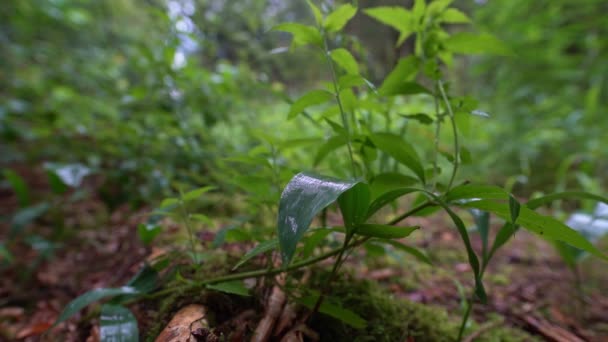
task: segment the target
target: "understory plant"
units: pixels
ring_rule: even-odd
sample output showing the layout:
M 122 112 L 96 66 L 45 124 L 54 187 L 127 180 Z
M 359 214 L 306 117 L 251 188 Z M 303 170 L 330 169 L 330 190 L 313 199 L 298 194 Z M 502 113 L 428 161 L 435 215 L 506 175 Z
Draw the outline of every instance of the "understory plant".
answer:
M 486 302 L 488 298 L 483 281 L 488 265 L 495 254 L 521 227 L 547 240 L 562 242 L 606 260 L 607 256 L 576 231 L 558 220 L 534 211 L 545 204 L 565 198 L 584 199 L 608 202 L 606 198 L 585 192 L 568 191 L 535 198 L 523 203 L 501 187 L 485 184 L 472 184 L 458 178 L 458 170 L 472 159 L 460 136 L 472 116 L 487 116 L 470 97 L 455 95 L 444 73 L 452 66 L 454 55 L 483 53 L 510 55 L 511 51 L 492 35 L 462 31 L 459 27 L 470 22 L 466 14 L 450 6 L 450 0 L 432 1 L 416 0 L 411 10 L 401 7 L 375 7 L 362 10 L 364 14 L 398 31 L 397 48 L 411 42 L 411 53 L 398 61 L 393 69 L 378 86 L 364 77 L 364 68 L 347 48 L 349 37 L 341 31 L 359 11 L 354 5 L 343 4 L 331 11 L 324 11 L 312 2 L 308 2 L 316 24 L 282 23 L 273 29 L 292 35 L 292 48 L 310 47 L 325 57 L 330 82 L 306 93 L 293 102 L 287 118 L 292 119 L 302 116 L 327 126 L 329 136 L 318 139 L 314 164 L 305 171 L 297 173 L 286 185 L 280 198 L 275 236 L 267 238 L 245 254 L 234 270 L 256 256 L 278 250 L 281 266 L 264 265 L 257 269 L 201 280 L 179 275 L 179 286 L 157 290 L 161 283 L 158 273 L 162 266 L 148 267 L 124 287 L 92 290 L 70 303 L 57 321 L 62 322 L 90 303 L 106 297 L 113 297 L 111 302 L 102 306 L 102 336 L 104 324 L 122 324 L 133 317 L 123 305 L 139 300 L 153 298 L 188 289 L 207 288 L 238 294 L 248 294 L 241 280 L 292 272 L 333 257 L 330 275 L 323 287 L 302 296 L 292 294 L 296 301 L 310 308 L 311 316 L 320 311 L 357 328 L 365 328 L 365 321 L 336 302 L 326 300 L 331 293 L 331 283 L 352 251 L 364 245 L 381 244 L 398 249 L 428 263 L 425 253 L 400 241 L 424 227 L 400 225 L 405 219 L 441 210 L 451 219 L 462 241 L 472 273 L 473 290 L 467 297 L 461 325 L 456 340 L 462 339 L 473 304 Z M 468 210 L 474 212 L 483 250 L 477 251 L 473 248 L 469 231 L 460 215 Z M 318 227 L 311 228 L 315 218 L 335 203 L 341 213 L 343 226 L 328 226 L 323 213 Z M 205 188 L 165 202 L 164 208 L 174 204 L 180 209 L 182 199 L 194 200 Z M 504 223 L 494 237 L 490 236 L 489 217 L 494 216 Z M 406 101 L 419 101 L 422 112 L 407 112 Z M 403 210 L 395 203 L 403 197 L 410 197 L 410 207 Z M 427 140 L 411 133 L 411 126 L 433 138 Z M 321 248 L 330 237 L 340 244 L 330 249 Z M 396 210 L 393 214 L 386 210 L 390 205 Z M 312 112 L 313 106 L 323 109 Z

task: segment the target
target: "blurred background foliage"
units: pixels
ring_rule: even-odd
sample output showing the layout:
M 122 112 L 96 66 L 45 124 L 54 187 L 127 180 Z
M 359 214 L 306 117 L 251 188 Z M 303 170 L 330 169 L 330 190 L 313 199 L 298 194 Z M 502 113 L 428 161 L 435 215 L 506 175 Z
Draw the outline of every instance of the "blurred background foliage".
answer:
M 72 0 L 1 1 L 0 7 L 0 168 L 47 163 L 84 164 L 100 177 L 102 195 L 109 205 L 150 203 L 171 191 L 171 184 L 217 184 L 226 193 L 249 193 L 251 203 L 275 205 L 282 187 L 296 169 L 312 168 L 316 152 L 315 142 L 329 135 L 317 127 L 324 114 L 314 112 L 286 121 L 290 101 L 311 85 L 323 85 L 329 78 L 319 55 L 307 49 L 288 51 L 290 35 L 269 31 L 277 22 L 315 22 L 304 0 L 118 0 L 96 1 Z M 483 56 L 455 60 L 451 79 L 455 93 L 477 99 L 489 118 L 473 118 L 461 125 L 472 158 L 463 171 L 469 179 L 511 186 L 520 194 L 529 195 L 533 189 L 548 192 L 561 188 L 581 187 L 598 193 L 606 184 L 608 152 L 607 88 L 608 28 L 603 22 L 608 4 L 601 0 L 570 1 L 562 0 L 456 0 L 454 4 L 473 18 L 477 32 L 492 32 L 516 53 L 512 57 Z M 413 52 L 413 40 L 396 49 L 397 32 L 359 13 L 346 29 L 348 35 L 338 36 L 332 44 L 347 47 L 358 60 L 363 74 L 376 85 L 394 67 L 399 58 Z M 432 153 L 432 134 L 422 125 L 408 127 L 402 122 L 386 122 L 404 129 L 422 152 Z M 416 113 L 429 108 L 425 100 L 406 99 L 389 104 L 402 113 Z M 410 1 L 357 1 L 359 8 L 384 5 L 404 5 Z M 335 155 L 332 161 L 318 166 L 335 174 L 346 161 Z M 341 1 L 318 1 L 325 12 Z M 449 29 L 462 30 L 457 24 Z

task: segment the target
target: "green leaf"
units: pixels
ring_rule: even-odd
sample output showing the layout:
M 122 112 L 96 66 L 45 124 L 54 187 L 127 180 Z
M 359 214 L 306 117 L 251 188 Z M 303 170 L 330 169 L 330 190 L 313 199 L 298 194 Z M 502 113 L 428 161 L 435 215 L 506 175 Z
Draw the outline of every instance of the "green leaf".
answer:
M 481 277 L 479 260 L 472 247 L 466 227 L 460 217 L 452 211 L 448 205 L 440 198 L 432 193 L 427 192 L 428 197 L 429 196 L 446 211 L 456 226 L 466 249 L 469 263 L 475 275 L 475 292 L 478 298 L 483 302 L 487 302 L 487 295 L 484 288 Z
M 470 19 L 466 14 L 459 10 L 454 8 L 448 8 L 440 15 L 439 20 L 442 22 L 453 24 L 464 23 L 470 23 Z
M 30 202 L 29 189 L 24 179 L 15 172 L 9 169 L 3 170 L 3 175 L 6 179 L 12 188 L 16 195 L 20 206 L 23 207 L 27 206 Z
M 411 12 L 402 7 L 396 6 L 382 6 L 380 7 L 376 7 L 364 10 L 366 14 L 384 24 L 390 26 L 400 32 L 397 45 L 401 45 L 408 36 L 415 31 L 415 23 Z
M 33 206 L 29 207 L 18 210 L 13 217 L 11 221 L 11 225 L 10 234 L 12 236 L 19 233 L 28 225 L 32 223 L 48 211 L 50 207 L 49 203 L 44 202 Z
M 481 34 L 477 35 L 469 32 L 460 32 L 450 37 L 444 41 L 444 47 L 448 50 L 455 53 L 475 55 L 476 54 L 488 54 L 508 56 L 513 54 L 511 50 L 499 40 L 490 34 Z
M 415 114 L 401 114 L 399 115 L 409 120 L 414 120 L 420 122 L 421 124 L 428 125 L 432 124 L 435 120 L 428 115 L 423 113 L 419 113 Z
M 369 136 L 375 146 L 380 150 L 386 153 L 399 162 L 413 171 L 424 184 L 425 182 L 424 170 L 419 157 L 414 148 L 406 141 L 397 135 L 390 133 L 376 133 Z
M 427 264 L 432 265 L 432 263 L 428 256 L 425 253 L 414 247 L 408 246 L 398 241 L 389 239 L 379 239 L 374 241 L 380 242 L 391 245 L 396 249 L 409 254 L 413 256 L 418 259 L 418 260 Z
M 368 211 L 368 217 L 370 217 L 379 210 L 386 205 L 392 202 L 398 198 L 407 194 L 419 191 L 421 190 L 414 188 L 410 188 L 404 187 L 406 188 L 400 188 L 391 190 L 377 197 L 370 205 Z
M 380 94 L 384 96 L 409 95 L 422 94 L 430 94 L 431 92 L 423 86 L 415 82 L 402 82 L 396 85 L 390 89 L 383 91 L 381 88 Z
M 144 245 L 148 245 L 153 241 L 156 236 L 161 233 L 161 226 L 157 225 L 158 224 L 144 223 L 140 223 L 138 226 L 138 235 L 140 239 Z
M 104 304 L 101 309 L 100 326 L 100 342 L 134 342 L 138 341 L 139 335 L 137 321 L 131 312 L 127 308 L 116 305 Z
M 359 75 L 359 69 L 358 64 L 356 60 L 349 51 L 343 48 L 339 48 L 331 51 L 330 54 L 331 57 L 334 61 L 337 64 L 349 74 L 354 75 Z
M 331 32 L 335 32 L 340 31 L 357 12 L 357 8 L 350 4 L 343 4 L 337 8 L 325 18 L 324 23 L 324 27 L 326 31 Z
M 511 195 L 509 195 L 509 206 L 511 218 L 511 223 L 516 224 L 516 221 L 519 215 L 521 206 L 519 202 Z
M 452 202 L 465 199 L 493 199 L 508 200 L 509 194 L 505 190 L 501 188 L 496 186 L 486 185 L 480 185 L 468 184 L 455 187 L 446 195 L 446 202 Z
M 205 187 L 199 188 L 188 192 L 183 195 L 182 198 L 183 202 L 187 202 L 195 200 L 199 198 L 205 193 L 215 189 L 215 187 L 211 186 L 207 186 Z
M 214 290 L 226 293 L 239 295 L 242 296 L 250 296 L 249 290 L 244 285 L 242 281 L 237 280 L 235 281 L 231 281 L 219 283 L 211 285 L 207 285 L 208 289 Z
M 302 112 L 307 108 L 311 106 L 322 104 L 334 98 L 334 94 L 325 90 L 312 90 L 301 97 L 292 104 L 288 117 L 288 119 L 294 118 L 294 117 Z
M 314 3 L 314 2 L 310 0 L 305 0 L 308 2 L 307 3 L 311 9 L 315 18 L 317 25 L 321 26 L 323 22 L 323 16 L 320 10 Z
M 326 298 L 322 303 L 318 311 L 343 322 L 357 329 L 362 329 L 367 326 L 367 322 L 357 314 L 350 310 L 346 309 L 339 305 L 335 303 L 330 302 L 330 298 Z M 301 298 L 296 301 L 311 309 L 314 307 L 318 299 L 318 296 L 309 296 Z
M 421 227 L 415 226 L 410 227 L 396 226 L 387 225 L 379 224 L 358 224 L 355 228 L 355 233 L 359 235 L 383 239 L 390 239 L 403 238 L 408 236 L 414 231 Z
M 608 198 L 604 197 L 594 194 L 586 192 L 578 191 L 566 191 L 564 192 L 554 193 L 531 200 L 526 203 L 526 206 L 531 209 L 535 209 L 545 204 L 551 203 L 556 200 L 567 199 L 574 199 L 572 198 L 581 199 L 587 199 L 605 203 L 608 204 Z
M 163 200 L 160 205 L 160 209 L 171 209 L 179 205 L 179 199 L 175 198 L 167 198 Z
M 490 218 L 490 216 L 488 212 L 475 209 L 471 209 L 471 213 L 474 219 L 476 228 L 479 233 L 482 243 L 482 255 L 485 261 L 488 251 L 489 243 Z
M 370 187 L 364 183 L 359 183 L 354 186 L 343 193 L 339 196 L 338 201 L 346 229 L 347 234 L 351 234 L 354 226 L 364 222 L 367 217 L 367 212 L 371 199 Z
M 278 240 L 275 238 L 260 243 L 252 249 L 247 252 L 232 269 L 233 271 L 237 269 L 251 259 L 261 254 L 265 253 L 274 249 L 278 246 Z
M 296 249 L 297 244 L 305 233 L 313 219 L 321 210 L 337 200 L 340 195 L 360 182 L 357 181 L 347 181 L 305 173 L 299 173 L 291 179 L 282 193 L 279 205 L 278 226 L 278 234 L 282 260 L 284 264 L 288 264 L 292 259 Z
M 384 80 L 378 91 L 381 95 L 399 93 L 403 83 L 413 80 L 418 72 L 420 64 L 420 60 L 414 55 L 400 59 L 397 65 Z
M 348 74 L 341 76 L 338 81 L 339 88 L 342 89 L 347 89 L 353 87 L 358 87 L 367 84 L 365 78 L 359 75 L 353 74 Z
M 410 186 L 419 183 L 417 179 L 413 177 L 396 172 L 388 172 L 376 175 L 371 181 L 370 187 L 372 195 L 372 199 L 376 199 L 381 195 L 395 189 Z
M 311 44 L 320 47 L 322 47 L 323 38 L 319 32 L 315 27 L 305 25 L 297 23 L 282 23 L 272 28 L 272 30 L 277 31 L 287 32 L 292 34 L 293 38 L 292 46 L 295 47 Z
M 486 262 L 491 259 L 495 252 L 506 243 L 517 230 L 517 226 L 516 226 L 509 222 L 506 222 L 503 226 L 497 233 L 493 244 L 487 257 L 486 258 Z
M 105 298 L 121 295 L 132 295 L 140 293 L 134 288 L 129 286 L 125 286 L 120 288 L 100 288 L 89 291 L 71 301 L 64 309 L 57 319 L 55 325 L 65 321 L 77 313 L 82 309 L 90 304 Z
M 134 288 L 138 293 L 147 293 L 153 290 L 158 286 L 159 280 L 159 276 L 158 272 L 155 268 L 150 266 L 151 265 L 146 264 L 137 274 L 130 279 L 126 286 Z
M 337 135 L 333 136 L 320 146 L 314 159 L 313 165 L 316 166 L 320 164 L 330 152 L 331 152 L 342 146 L 346 145 L 348 141 L 348 137 L 345 135 Z
M 557 220 L 551 217 L 539 214 L 526 207 L 521 207 L 517 221 L 519 225 L 537 234 L 550 239 L 564 242 L 574 247 L 578 248 L 608 261 L 608 256 L 599 251 L 596 247 L 576 231 Z M 511 213 L 510 206 L 504 203 L 500 203 L 489 200 L 479 200 L 481 201 L 466 202 L 463 206 L 489 211 L 506 220 L 511 219 Z

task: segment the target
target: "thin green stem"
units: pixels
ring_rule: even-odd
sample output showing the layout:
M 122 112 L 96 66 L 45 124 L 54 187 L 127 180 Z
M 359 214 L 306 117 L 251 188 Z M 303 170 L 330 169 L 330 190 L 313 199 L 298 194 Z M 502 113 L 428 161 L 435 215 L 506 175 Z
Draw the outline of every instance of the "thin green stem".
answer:
M 185 208 L 185 204 L 183 202 L 181 198 L 181 193 L 180 195 L 180 204 L 179 204 L 181 211 L 181 215 L 182 220 L 188 231 L 189 238 L 191 246 L 191 250 L 192 256 L 194 261 L 197 266 L 199 265 L 198 258 L 196 251 L 193 230 L 191 226 L 187 211 Z
M 439 174 L 438 165 L 439 143 L 440 137 L 440 131 L 442 118 L 439 109 L 439 101 L 438 97 L 436 93 L 438 89 L 436 89 L 434 96 L 434 101 L 436 116 L 436 120 L 435 139 L 434 144 L 433 169 L 433 191 L 435 191 L 437 187 L 438 178 Z
M 456 125 L 455 118 L 451 105 L 447 96 L 441 80 L 437 80 L 437 85 L 439 89 L 448 111 L 451 124 L 453 132 L 454 140 L 454 159 L 452 173 L 446 192 L 448 192 L 451 188 L 455 179 L 459 167 L 460 161 L 460 150 L 458 134 Z
M 333 62 L 331 58 L 330 53 L 328 46 L 326 37 L 324 37 L 324 53 L 328 64 L 330 68 L 335 95 L 338 106 L 340 111 L 342 123 L 343 123 L 347 136 L 347 144 L 353 177 L 357 177 L 356 167 L 355 165 L 352 148 L 352 138 L 350 126 L 347 116 L 344 110 L 339 92 L 338 82 L 337 81 L 335 68 Z
M 419 205 L 393 219 L 386 224 L 390 225 L 394 225 L 400 222 L 406 218 L 428 207 L 436 205 L 432 202 L 428 201 L 423 203 Z
M 473 304 L 472 300 L 467 300 L 466 302 L 467 304 L 465 312 L 462 320 L 457 339 L 455 340 L 458 342 L 462 341 L 462 338 L 472 309 Z

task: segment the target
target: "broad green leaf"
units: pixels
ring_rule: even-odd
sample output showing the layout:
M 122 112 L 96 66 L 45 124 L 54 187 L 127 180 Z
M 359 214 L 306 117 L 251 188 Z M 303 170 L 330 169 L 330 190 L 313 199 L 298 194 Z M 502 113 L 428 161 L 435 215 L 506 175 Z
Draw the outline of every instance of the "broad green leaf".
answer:
M 278 240 L 275 238 L 260 243 L 252 249 L 247 252 L 232 269 L 233 271 L 237 269 L 251 259 L 261 254 L 265 253 L 274 249 L 278 246 Z
M 446 201 L 451 202 L 467 199 L 493 199 L 508 200 L 509 195 L 506 191 L 501 188 L 496 186 L 486 185 L 481 185 L 467 184 L 465 185 L 457 186 L 450 190 L 446 197 Z
M 324 23 L 324 27 L 326 31 L 331 32 L 335 32 L 340 31 L 357 12 L 357 8 L 350 4 L 343 4 L 337 8 L 325 18 Z
M 307 1 L 307 3 L 311 9 L 315 18 L 315 20 L 318 26 L 321 26 L 323 23 L 323 16 L 319 8 L 315 5 L 313 1 L 309 0 L 305 0 Z
M 444 41 L 444 47 L 448 50 L 455 53 L 475 55 L 476 54 L 488 54 L 508 56 L 512 54 L 511 50 L 499 40 L 490 34 L 481 34 L 477 35 L 469 32 L 460 32 L 450 37 Z
M 442 22 L 454 24 L 463 23 L 469 23 L 470 21 L 469 17 L 466 14 L 459 10 L 454 8 L 448 8 L 440 15 L 439 20 Z
M 348 181 L 304 173 L 299 173 L 291 179 L 282 193 L 279 205 L 278 226 L 278 234 L 282 260 L 284 264 L 289 264 L 295 252 L 297 244 L 301 239 L 315 216 L 323 209 L 337 200 L 340 195 L 360 182 L 357 181 Z
M 365 13 L 378 21 L 395 29 L 400 33 L 397 43 L 398 46 L 402 44 L 407 37 L 416 30 L 413 18 L 412 13 L 403 7 L 395 6 L 383 6 L 379 7 L 375 7 L 364 10 Z
M 397 93 L 404 82 L 412 81 L 418 72 L 420 64 L 420 60 L 415 56 L 412 55 L 408 57 L 400 59 L 397 65 L 387 76 L 378 90 L 380 94 L 392 94 Z
M 339 305 L 335 303 L 330 302 L 331 298 L 326 298 L 322 303 L 318 311 L 343 322 L 357 329 L 361 329 L 366 328 L 367 322 L 353 311 L 346 309 Z M 314 307 L 317 301 L 318 296 L 309 296 L 303 298 L 297 299 L 297 303 L 298 302 L 310 309 Z
M 116 305 L 104 304 L 101 309 L 100 326 L 100 342 L 137 342 L 139 337 L 137 321 L 128 308 Z
M 601 252 L 591 243 L 576 231 L 557 220 L 551 217 L 539 214 L 526 207 L 521 207 L 517 223 L 521 226 L 537 234 L 550 239 L 564 242 L 574 247 L 578 248 L 608 261 L 608 256 Z M 511 219 L 511 210 L 508 204 L 496 202 L 489 200 L 478 200 L 480 201 L 466 202 L 463 206 L 489 211 L 506 220 Z
M 451 4 L 453 0 L 435 0 L 431 2 L 430 2 L 426 10 L 427 14 L 427 15 L 431 16 L 435 16 L 434 15 L 442 12 Z
M 432 265 L 432 263 L 428 256 L 425 253 L 414 247 L 408 246 L 398 241 L 390 239 L 378 239 L 373 241 L 378 241 L 392 246 L 396 249 L 409 254 L 417 258 L 420 261 Z
M 353 87 L 357 87 L 362 86 L 367 84 L 366 79 L 359 75 L 355 74 L 346 74 L 348 75 L 344 75 L 339 78 L 338 83 L 340 89 L 345 89 Z
M 375 146 L 380 150 L 386 153 L 399 162 L 413 171 L 424 184 L 425 182 L 424 170 L 419 157 L 414 148 L 406 141 L 399 136 L 391 133 L 376 133 L 369 136 Z
M 137 274 L 130 279 L 126 286 L 133 288 L 139 293 L 147 293 L 155 289 L 159 284 L 159 276 L 158 272 L 155 268 L 150 266 L 151 265 L 146 264 Z
M 60 176 L 57 175 L 56 170 L 51 169 L 47 169 L 46 173 L 47 175 L 47 179 L 52 190 L 54 194 L 61 194 L 65 193 L 68 189 L 68 185 L 63 182 Z
M 430 94 L 431 92 L 423 86 L 416 82 L 402 82 L 389 89 L 384 91 L 381 89 L 379 94 L 386 96 L 406 95 L 425 94 Z
M 414 5 L 412 9 L 412 13 L 416 21 L 416 24 L 419 25 L 421 24 L 420 21 L 424 15 L 426 10 L 426 0 L 414 0 Z
M 283 23 L 275 26 L 272 30 L 277 31 L 287 32 L 292 34 L 293 38 L 292 46 L 295 47 L 311 44 L 320 47 L 322 47 L 323 38 L 319 32 L 315 27 L 305 25 L 297 23 Z
M 182 196 L 182 201 L 187 202 L 195 200 L 199 198 L 205 193 L 215 189 L 215 187 L 211 186 L 208 186 L 190 191 L 186 193 Z
M 19 233 L 28 225 L 32 223 L 48 211 L 50 207 L 49 203 L 44 202 L 34 206 L 28 207 L 18 210 L 12 218 L 11 222 L 10 235 L 13 236 Z
M 299 114 L 307 108 L 312 106 L 322 104 L 334 98 L 334 94 L 325 90 L 312 90 L 301 97 L 292 104 L 288 117 L 290 119 L 294 117 Z
M 389 172 L 376 175 L 371 181 L 370 187 L 372 194 L 372 199 L 376 199 L 381 195 L 390 191 L 394 189 L 411 186 L 419 182 L 417 179 L 413 177 L 396 172 Z
M 249 290 L 244 285 L 242 281 L 237 280 L 235 281 L 231 281 L 219 283 L 211 285 L 207 285 L 207 288 L 213 290 L 231 294 L 234 294 L 242 296 L 250 296 Z
M 414 231 L 421 227 L 415 226 L 410 227 L 396 226 L 387 225 L 379 224 L 358 224 L 355 228 L 355 233 L 359 235 L 383 239 L 390 239 L 403 238 L 408 236 Z
M 337 64 L 349 74 L 354 75 L 359 75 L 359 69 L 358 64 L 356 60 L 349 51 L 343 48 L 339 48 L 331 51 L 330 54 L 331 57 L 334 61 Z
M 348 141 L 348 137 L 345 135 L 338 135 L 330 138 L 324 143 L 320 146 L 314 159 L 313 165 L 316 166 L 320 164 L 330 152 L 331 152 L 342 146 L 346 145 Z
M 6 179 L 12 188 L 16 195 L 20 206 L 23 207 L 29 205 L 30 201 L 29 189 L 24 179 L 15 172 L 9 169 L 3 170 L 3 175 Z
M 554 244 L 555 249 L 566 264 L 566 265 L 572 269 L 576 268 L 576 265 L 586 253 L 579 249 L 573 247 L 565 243 L 558 241 L 553 241 L 553 246 Z
M 556 200 L 567 199 L 587 199 L 605 203 L 608 204 L 608 198 L 604 197 L 594 194 L 586 192 L 578 191 L 564 191 L 566 192 L 555 193 L 533 199 L 527 202 L 526 206 L 531 209 L 535 209 L 545 204 L 551 203 Z
M 367 217 L 367 212 L 371 199 L 371 195 L 369 185 L 365 183 L 359 183 L 354 186 L 343 193 L 339 196 L 338 201 L 346 229 L 347 234 L 352 234 L 354 226 L 364 222 Z
M 419 191 L 421 190 L 414 188 L 410 188 L 404 187 L 406 188 L 402 188 L 394 189 L 382 194 L 375 199 L 370 205 L 368 211 L 368 217 L 370 217 L 383 207 L 388 204 L 392 202 L 398 198 L 407 194 Z
M 131 295 L 138 294 L 138 291 L 134 288 L 129 286 L 125 286 L 120 288 L 100 288 L 89 291 L 71 301 L 64 309 L 57 319 L 55 325 L 65 321 L 77 313 L 82 309 L 90 304 L 105 298 L 121 295 Z

